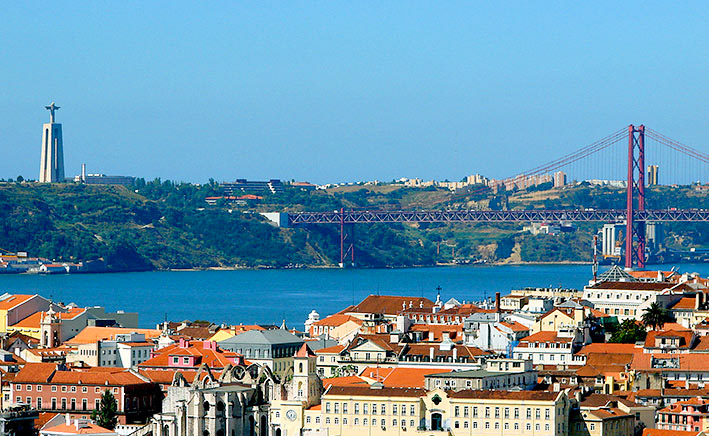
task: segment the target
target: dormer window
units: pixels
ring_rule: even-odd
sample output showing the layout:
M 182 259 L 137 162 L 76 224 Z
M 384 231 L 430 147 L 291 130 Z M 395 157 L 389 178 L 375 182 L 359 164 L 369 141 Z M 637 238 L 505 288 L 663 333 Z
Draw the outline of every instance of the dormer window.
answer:
M 175 357 L 177 356 L 173 357 L 172 362 L 173 360 L 173 364 L 179 364 L 179 357 Z
M 189 357 L 184 357 L 183 360 L 183 364 L 189 364 Z

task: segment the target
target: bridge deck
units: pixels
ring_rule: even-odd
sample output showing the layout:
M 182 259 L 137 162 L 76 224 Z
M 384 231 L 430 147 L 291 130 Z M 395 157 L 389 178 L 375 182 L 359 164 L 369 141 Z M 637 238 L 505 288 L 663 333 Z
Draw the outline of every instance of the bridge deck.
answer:
M 621 222 L 625 220 L 627 211 L 623 209 L 607 209 L 599 210 L 586 209 L 584 210 L 522 210 L 500 211 L 489 210 L 439 211 L 435 210 L 413 211 L 402 210 L 396 211 L 381 211 L 377 210 L 367 211 L 297 212 L 288 214 L 288 221 L 290 225 L 308 224 L 329 224 L 382 223 L 435 222 L 449 223 L 504 222 L 557 222 L 561 221 L 574 222 Z M 634 211 L 633 218 L 637 221 L 680 222 L 709 222 L 709 209 L 696 209 L 680 210 L 662 209 L 656 210 Z

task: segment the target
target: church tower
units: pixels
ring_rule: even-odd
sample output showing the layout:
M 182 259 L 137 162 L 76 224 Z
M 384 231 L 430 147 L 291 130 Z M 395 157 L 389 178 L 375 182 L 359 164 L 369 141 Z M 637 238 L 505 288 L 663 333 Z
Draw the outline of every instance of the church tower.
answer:
M 40 325 L 41 335 L 40 343 L 42 348 L 54 348 L 60 345 L 61 325 L 61 320 L 50 306 L 49 310 L 42 314 Z
M 41 159 L 39 182 L 46 183 L 53 183 L 64 182 L 65 178 L 64 169 L 62 131 L 62 125 L 55 122 L 55 111 L 61 108 L 52 101 L 51 105 L 45 107 L 50 113 L 50 122 L 43 125 L 43 129 Z
M 318 403 L 319 405 L 322 385 L 320 378 L 317 376 L 316 361 L 316 356 L 310 349 L 307 344 L 303 344 L 294 356 L 294 366 L 290 399 L 304 402 L 307 407 Z

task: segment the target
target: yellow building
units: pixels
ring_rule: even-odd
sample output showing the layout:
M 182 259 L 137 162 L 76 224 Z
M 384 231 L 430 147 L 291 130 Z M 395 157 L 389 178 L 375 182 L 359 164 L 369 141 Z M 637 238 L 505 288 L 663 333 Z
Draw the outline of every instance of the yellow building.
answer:
M 371 386 L 331 386 L 322 397 L 321 415 L 322 428 L 329 436 L 370 435 L 379 436 L 402 435 L 425 432 L 426 435 L 487 435 L 568 436 L 568 419 L 570 407 L 566 392 L 465 390 L 457 392 L 446 391 L 439 389 L 428 391 L 417 388 L 388 388 L 375 384 Z

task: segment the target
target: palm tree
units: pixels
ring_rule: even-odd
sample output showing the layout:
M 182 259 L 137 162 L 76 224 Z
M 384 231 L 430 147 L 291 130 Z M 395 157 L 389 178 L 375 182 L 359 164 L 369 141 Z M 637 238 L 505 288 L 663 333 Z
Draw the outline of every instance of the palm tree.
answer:
M 652 303 L 645 311 L 642 316 L 642 321 L 646 328 L 650 327 L 654 330 L 663 328 L 665 323 L 668 319 L 668 316 L 665 310 L 657 303 Z

